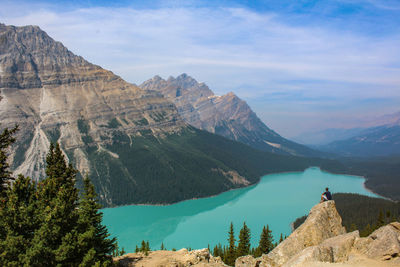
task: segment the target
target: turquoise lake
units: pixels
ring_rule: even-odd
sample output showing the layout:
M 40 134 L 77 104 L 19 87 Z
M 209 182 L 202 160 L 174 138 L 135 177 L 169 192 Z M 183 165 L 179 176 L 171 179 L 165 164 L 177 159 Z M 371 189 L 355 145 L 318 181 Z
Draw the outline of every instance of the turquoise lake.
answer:
M 282 233 L 287 235 L 291 234 L 291 224 L 296 218 L 307 214 L 312 207 L 319 202 L 321 194 L 327 186 L 332 193 L 345 192 L 357 193 L 377 197 L 379 197 L 363 188 L 364 179 L 360 177 L 344 175 L 336 175 L 321 171 L 319 168 L 314 167 L 301 172 L 274 174 L 263 176 L 258 184 L 251 187 L 229 191 L 213 197 L 184 201 L 176 204 L 164 206 L 134 205 L 103 209 L 103 222 L 107 227 L 112 236 L 117 237 L 119 248 L 123 247 L 128 252 L 133 252 L 136 245 L 140 246 L 142 240 L 148 240 L 153 250 L 160 249 L 162 241 L 167 249 L 191 248 L 196 249 L 207 247 L 209 243 L 211 248 L 218 243 L 226 244 L 228 228 L 233 221 L 236 236 L 245 221 L 251 231 L 252 244 L 256 246 L 263 226 L 268 224 L 276 241 Z

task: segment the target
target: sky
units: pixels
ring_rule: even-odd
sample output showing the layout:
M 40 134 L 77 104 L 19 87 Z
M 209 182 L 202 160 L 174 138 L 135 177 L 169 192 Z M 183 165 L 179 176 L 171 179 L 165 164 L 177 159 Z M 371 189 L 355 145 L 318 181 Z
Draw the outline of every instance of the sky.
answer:
M 301 133 L 329 128 L 349 128 L 363 126 L 365 121 L 400 111 L 400 0 L 314 0 L 194 1 L 172 1 L 84 0 L 38 1 L 0 0 L 0 22 L 9 25 L 38 25 L 54 39 L 63 43 L 69 50 L 93 63 L 112 71 L 129 82 L 140 84 L 156 75 L 166 78 L 186 73 L 200 82 L 205 82 L 215 94 L 222 95 L 232 91 L 247 102 L 260 118 L 271 128 L 286 137 L 294 137 Z

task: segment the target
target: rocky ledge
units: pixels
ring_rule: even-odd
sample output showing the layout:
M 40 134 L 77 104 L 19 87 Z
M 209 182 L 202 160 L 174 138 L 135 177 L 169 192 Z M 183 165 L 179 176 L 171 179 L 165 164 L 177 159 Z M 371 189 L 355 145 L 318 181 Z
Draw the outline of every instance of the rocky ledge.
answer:
M 342 224 L 342 220 L 336 209 L 334 200 L 318 204 L 312 208 L 306 221 L 272 251 L 257 258 L 250 256 L 241 257 L 236 260 L 235 267 L 322 267 L 326 266 L 349 267 L 357 266 L 372 267 L 400 266 L 400 222 L 394 222 L 380 228 L 367 237 L 361 238 L 358 231 L 347 233 Z M 189 251 L 183 249 L 178 251 L 158 251 L 150 252 L 148 257 L 141 253 L 129 254 L 113 259 L 122 266 L 211 266 L 215 267 L 226 266 L 219 257 L 213 257 L 207 249 Z

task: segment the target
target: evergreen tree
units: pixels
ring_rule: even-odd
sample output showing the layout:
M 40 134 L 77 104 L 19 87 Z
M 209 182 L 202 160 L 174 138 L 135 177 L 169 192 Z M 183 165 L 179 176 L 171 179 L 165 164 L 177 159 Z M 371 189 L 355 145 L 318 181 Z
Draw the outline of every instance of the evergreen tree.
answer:
M 236 257 L 236 249 L 234 231 L 233 223 L 231 221 L 230 228 L 230 229 L 228 233 L 229 237 L 228 238 L 228 247 L 225 254 L 224 261 L 227 264 L 232 266 L 233 265 L 234 265 Z
M 0 239 L 0 266 L 20 266 L 25 260 L 26 249 L 30 247 L 34 231 L 37 229 L 37 212 L 35 188 L 35 184 L 29 178 L 19 175 L 11 187 L 5 192 L 7 200 L 2 208 L 0 208 L 0 227 L 2 233 Z
M 163 250 L 167 250 L 166 249 L 164 245 L 162 241 L 161 248 L 159 249 Z
M 14 180 L 9 169 L 9 165 L 7 162 L 7 155 L 8 149 L 15 141 L 14 135 L 18 130 L 18 126 L 15 126 L 13 129 L 9 130 L 8 128 L 4 129 L 2 133 L 0 134 L 0 201 L 3 202 L 1 199 L 2 197 L 3 199 L 5 195 L 5 191 L 9 184 L 9 180 Z
M 382 210 L 380 210 L 378 218 L 376 227 L 374 228 L 376 229 L 384 225 L 385 223 L 385 218 L 384 214 Z
M 349 231 L 350 232 L 356 231 L 358 229 L 356 224 L 352 223 L 350 226 Z
M 88 177 L 85 177 L 84 182 L 84 191 L 83 198 L 79 205 L 78 234 L 78 245 L 80 250 L 80 254 L 85 260 L 85 265 L 93 265 L 97 262 L 107 262 L 111 264 L 110 256 L 115 247 L 115 238 L 109 239 L 110 234 L 108 232 L 106 227 L 102 225 L 102 214 L 99 210 L 101 206 L 98 202 L 96 193 L 93 185 Z
M 259 257 L 260 256 L 263 254 L 267 254 L 268 253 L 274 248 L 273 241 L 272 231 L 270 230 L 268 224 L 267 227 L 264 226 L 261 234 L 260 237 L 259 245 L 255 252 L 255 256 Z
M 40 227 L 35 233 L 33 240 L 33 245 L 27 252 L 28 265 L 35 266 L 39 266 L 45 263 L 50 266 L 54 266 L 58 264 L 75 266 L 81 259 L 75 255 L 79 254 L 78 241 L 78 232 L 76 228 L 79 216 L 78 213 L 78 194 L 75 185 L 75 176 L 77 172 L 71 165 L 68 166 L 64 157 L 58 144 L 51 144 L 49 153 L 46 158 L 46 179 L 39 183 L 38 188 L 38 207 L 42 213 L 40 217 Z
M 284 239 L 282 233 L 280 235 L 279 243 L 281 243 Z
M 250 234 L 250 230 L 247 226 L 245 222 L 244 221 L 242 229 L 240 230 L 239 237 L 239 241 L 237 249 L 237 257 L 244 256 L 250 254 L 250 238 L 251 238 Z

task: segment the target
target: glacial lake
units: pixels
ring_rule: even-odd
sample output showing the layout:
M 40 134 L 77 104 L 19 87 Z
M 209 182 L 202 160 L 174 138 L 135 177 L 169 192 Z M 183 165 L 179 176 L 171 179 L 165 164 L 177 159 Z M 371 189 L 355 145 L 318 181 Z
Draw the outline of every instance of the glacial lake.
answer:
M 212 249 L 219 242 L 223 245 L 227 243 L 228 232 L 231 221 L 233 222 L 236 237 L 245 220 L 251 231 L 251 240 L 253 247 L 258 244 L 260 234 L 263 226 L 268 224 L 276 242 L 281 233 L 288 235 L 291 233 L 291 224 L 295 219 L 308 213 L 311 208 L 319 202 L 321 194 L 327 186 L 332 193 L 345 192 L 356 193 L 375 197 L 379 196 L 366 190 L 363 185 L 365 179 L 355 176 L 331 174 L 323 171 L 316 167 L 300 172 L 272 174 L 263 176 L 258 184 L 247 188 L 232 190 L 213 197 L 184 201 L 176 204 L 163 206 L 141 205 L 133 205 L 102 209 L 103 215 L 103 224 L 106 225 L 111 235 L 117 237 L 119 247 L 124 248 L 126 252 L 134 252 L 135 246 L 140 244 L 142 240 L 149 241 L 152 250 L 158 250 L 163 242 L 167 249 L 190 248 L 194 249 L 205 248 L 209 244 Z

